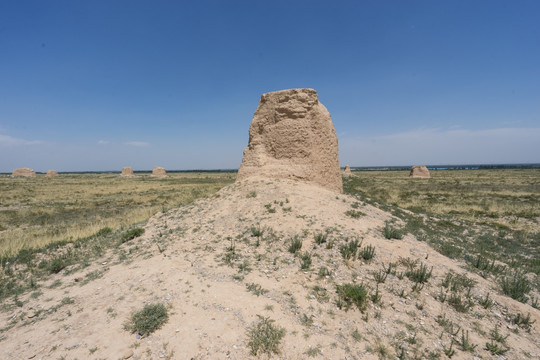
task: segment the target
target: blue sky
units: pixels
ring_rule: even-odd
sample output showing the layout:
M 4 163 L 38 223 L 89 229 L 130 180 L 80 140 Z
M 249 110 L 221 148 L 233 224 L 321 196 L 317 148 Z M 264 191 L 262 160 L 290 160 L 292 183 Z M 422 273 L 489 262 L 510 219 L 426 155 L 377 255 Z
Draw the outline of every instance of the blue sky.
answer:
M 120 170 L 125 165 L 141 171 L 159 165 L 171 170 L 237 168 L 248 140 L 248 129 L 261 94 L 282 89 L 305 87 L 317 89 L 319 98 L 331 114 L 339 139 L 341 164 L 354 166 L 485 163 L 540 163 L 540 1 L 520 1 L 291 1 L 164 1 L 50 1 L 0 0 L 0 173 L 19 167 L 31 167 L 38 171 Z

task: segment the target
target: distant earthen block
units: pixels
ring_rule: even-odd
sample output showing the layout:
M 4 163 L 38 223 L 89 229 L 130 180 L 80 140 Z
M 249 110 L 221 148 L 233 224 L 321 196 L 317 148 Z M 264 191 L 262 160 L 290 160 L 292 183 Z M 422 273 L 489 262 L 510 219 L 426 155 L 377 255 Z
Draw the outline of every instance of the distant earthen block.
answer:
M 48 170 L 45 176 L 48 177 L 57 177 L 58 175 L 57 171 L 55 170 Z
M 152 172 L 151 177 L 167 177 L 165 168 L 161 167 L 154 167 Z
M 410 171 L 409 177 L 416 178 L 430 178 L 430 174 L 429 171 L 426 166 L 413 166 Z
M 33 169 L 29 168 L 19 168 L 12 171 L 12 177 L 35 177 L 36 175 L 35 171 Z
M 121 177 L 134 177 L 134 175 L 132 167 L 123 167 L 122 170 Z

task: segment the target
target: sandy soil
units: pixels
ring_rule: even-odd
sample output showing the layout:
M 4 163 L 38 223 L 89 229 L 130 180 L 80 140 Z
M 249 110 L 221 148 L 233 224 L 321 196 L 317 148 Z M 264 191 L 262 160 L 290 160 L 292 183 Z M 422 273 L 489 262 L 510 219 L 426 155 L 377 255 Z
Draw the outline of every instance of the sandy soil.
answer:
M 400 240 L 386 240 L 381 233 L 384 223 L 393 219 L 391 215 L 366 204 L 358 204 L 356 199 L 317 187 L 285 180 L 252 179 L 224 187 L 217 196 L 150 218 L 144 235 L 123 245 L 131 251 L 127 259 L 120 259 L 115 251 L 83 271 L 66 275 L 67 269 L 52 278 L 41 290 L 45 293 L 35 299 L 28 294 L 21 297 L 24 306 L 0 315 L 0 328 L 8 327 L 14 318 L 24 318 L 2 334 L 0 359 L 241 359 L 252 358 L 246 332 L 261 316 L 268 317 L 287 331 L 279 346 L 280 354 L 271 357 L 283 359 L 319 358 L 324 359 L 349 359 L 408 358 L 449 358 L 443 353 L 455 338 L 453 359 L 519 359 L 540 358 L 539 310 L 499 294 L 497 284 L 465 271 L 463 265 L 441 255 L 409 235 Z M 380 302 L 374 303 L 370 300 L 365 311 L 340 309 L 337 305 L 336 285 L 347 283 L 365 283 L 371 296 L 377 291 L 373 272 L 407 257 L 433 267 L 433 276 L 420 291 L 412 291 L 413 281 L 401 276 L 407 269 L 403 264 L 379 286 Z M 475 306 L 463 314 L 437 299 L 441 292 L 441 282 L 450 269 L 477 281 L 470 294 Z M 147 303 L 166 303 L 170 314 L 168 322 L 160 329 L 145 338 L 129 332 L 123 327 L 132 313 Z M 338 248 L 347 239 L 362 239 L 363 246 L 375 246 L 375 258 L 368 262 L 357 260 L 344 261 Z M 506 338 L 507 353 L 494 356 L 484 348 L 495 325 Z M 301 254 L 307 251 L 313 255 L 309 270 L 300 270 L 300 257 L 289 252 L 288 248 L 295 235 L 302 240 Z M 535 322 L 528 331 L 508 320 L 517 313 L 529 314 Z M 469 332 L 469 341 L 477 347 L 471 351 L 463 351 L 459 344 L 462 335 L 457 326 Z M 478 301 L 489 293 L 496 304 L 485 310 Z M 313 235 L 322 231 L 328 232 L 327 244 L 317 245 Z M 264 230 L 258 246 L 250 228 L 254 226 Z M 248 284 L 256 284 L 267 292 L 257 295 L 248 289 Z M 225 258 L 232 244 L 236 258 L 228 265 Z M 344 214 L 351 209 L 363 212 L 363 216 L 354 218 Z M 319 276 L 320 267 L 326 267 L 331 275 Z M 59 287 L 46 288 L 58 280 L 63 283 Z M 441 323 L 455 323 L 450 331 Z

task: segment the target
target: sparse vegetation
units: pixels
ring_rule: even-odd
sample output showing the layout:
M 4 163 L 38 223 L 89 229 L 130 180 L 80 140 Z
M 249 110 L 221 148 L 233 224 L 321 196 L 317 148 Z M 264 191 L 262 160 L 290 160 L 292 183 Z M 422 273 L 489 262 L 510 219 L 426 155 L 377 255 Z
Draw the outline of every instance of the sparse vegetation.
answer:
M 157 304 L 146 304 L 143 309 L 132 314 L 130 320 L 125 325 L 126 330 L 131 332 L 140 334 L 142 336 L 147 336 L 160 328 L 168 321 L 168 311 L 164 304 L 159 303 Z
M 375 255 L 375 247 L 371 245 L 367 245 L 367 246 L 361 249 L 359 253 L 359 257 L 366 261 L 370 261 Z
M 292 239 L 291 240 L 290 247 L 289 245 L 288 250 L 289 252 L 294 254 L 302 248 L 302 240 L 298 237 L 297 236 Z
M 259 321 L 247 330 L 248 344 L 251 354 L 255 356 L 262 354 L 272 355 L 272 354 L 280 354 L 279 345 L 281 340 L 285 335 L 286 332 L 284 328 L 274 325 L 274 321 L 269 318 L 258 315 Z
M 121 238 L 121 242 L 124 243 L 133 239 L 137 237 L 139 237 L 143 234 L 145 230 L 142 228 L 133 228 L 124 233 Z
M 383 234 L 386 239 L 397 239 L 399 240 L 403 238 L 403 234 L 402 230 L 394 227 L 387 222 L 386 221 L 384 229 L 383 230 Z
M 359 310 L 363 312 L 366 308 L 368 297 L 368 293 L 366 287 L 362 284 L 355 284 L 348 283 L 341 285 L 337 285 L 336 288 L 338 296 L 338 307 L 345 308 L 346 311 L 349 310 L 352 305 L 356 305 Z
M 514 271 L 512 274 L 502 277 L 500 281 L 501 288 L 503 293 L 518 301 L 526 303 L 528 299 L 526 295 L 530 292 L 531 288 L 529 280 L 519 271 Z

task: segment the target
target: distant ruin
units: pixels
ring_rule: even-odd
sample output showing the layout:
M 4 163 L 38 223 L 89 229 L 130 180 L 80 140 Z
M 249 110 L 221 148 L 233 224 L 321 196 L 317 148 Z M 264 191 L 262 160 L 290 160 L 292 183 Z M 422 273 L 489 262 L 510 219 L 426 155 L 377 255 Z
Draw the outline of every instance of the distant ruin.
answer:
M 132 167 L 123 167 L 122 170 L 121 175 L 119 176 L 124 177 L 132 177 L 136 176 L 134 175 Z
M 48 170 L 45 176 L 48 177 L 56 177 L 58 176 L 58 172 L 55 170 Z
M 36 174 L 34 170 L 30 168 L 17 168 L 19 169 L 14 169 L 11 176 L 14 177 L 36 177 Z
M 167 176 L 165 168 L 161 167 L 154 167 L 152 171 L 151 177 L 155 177 L 162 178 Z
M 430 178 L 430 173 L 426 166 L 413 166 L 410 171 L 409 177 L 414 178 Z

